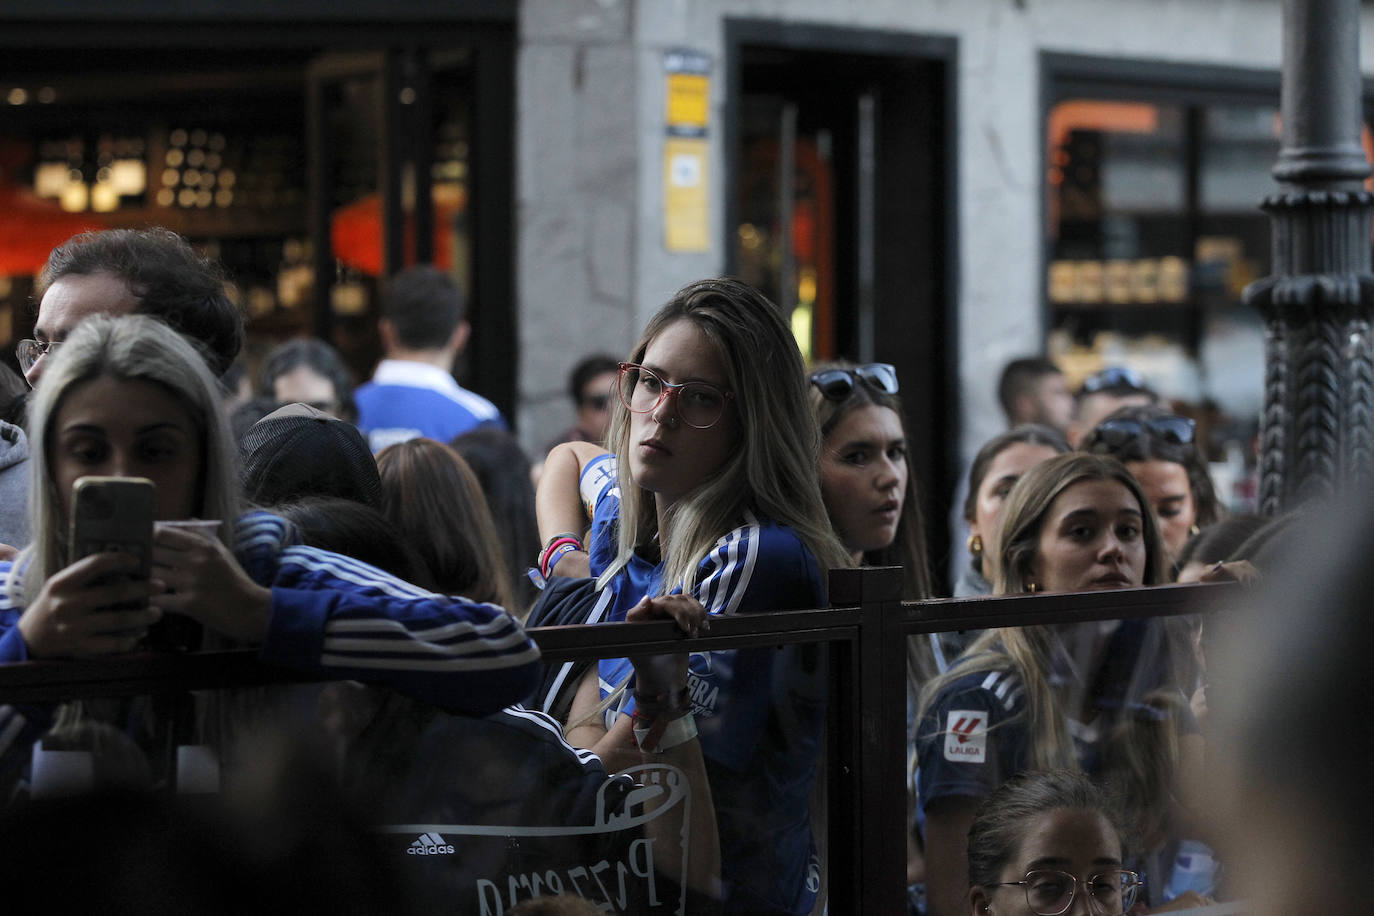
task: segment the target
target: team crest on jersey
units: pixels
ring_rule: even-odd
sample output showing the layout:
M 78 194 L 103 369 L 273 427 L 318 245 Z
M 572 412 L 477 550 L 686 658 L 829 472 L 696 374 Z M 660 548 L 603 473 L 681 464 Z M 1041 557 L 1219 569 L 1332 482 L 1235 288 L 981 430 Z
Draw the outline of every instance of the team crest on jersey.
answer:
M 986 748 L 988 717 L 986 710 L 951 710 L 948 715 L 945 733 L 946 738 L 944 750 L 945 759 L 955 762 L 970 763 L 983 763 L 986 758 Z

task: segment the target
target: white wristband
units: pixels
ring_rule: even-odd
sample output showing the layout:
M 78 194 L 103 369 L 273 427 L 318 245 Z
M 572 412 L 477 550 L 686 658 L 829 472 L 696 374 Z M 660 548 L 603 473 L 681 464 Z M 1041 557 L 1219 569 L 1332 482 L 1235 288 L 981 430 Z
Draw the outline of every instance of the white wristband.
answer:
M 663 729 L 655 747 L 645 747 L 644 743 L 654 729 L 654 727 L 634 728 L 635 738 L 641 749 L 648 753 L 661 753 L 696 738 L 698 734 L 693 715 L 690 712 L 683 716 L 669 721 Z

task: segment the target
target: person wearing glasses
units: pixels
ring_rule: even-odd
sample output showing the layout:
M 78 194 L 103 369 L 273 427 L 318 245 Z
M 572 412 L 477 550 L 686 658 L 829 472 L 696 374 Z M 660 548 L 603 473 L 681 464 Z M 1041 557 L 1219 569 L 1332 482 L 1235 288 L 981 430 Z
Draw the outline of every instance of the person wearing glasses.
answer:
M 37 278 L 35 293 L 40 302 L 32 339 L 20 341 L 16 349 L 20 368 L 29 384 L 36 387 L 46 366 L 48 354 L 62 343 L 79 323 L 94 315 L 145 314 L 157 318 L 198 343 L 212 374 L 217 378 L 230 368 L 244 341 L 243 314 L 227 293 L 225 271 L 215 260 L 198 255 L 184 238 L 164 228 L 99 230 L 79 234 L 53 250 Z
M 564 443 L 549 453 L 536 499 L 544 546 L 538 561 L 543 576 L 596 576 L 602 597 L 587 622 L 618 621 L 645 600 L 671 594 L 689 595 L 714 616 L 823 606 L 825 571 L 852 562 L 831 528 L 820 492 L 817 429 L 809 413 L 806 376 L 796 343 L 779 309 L 758 292 L 735 279 L 700 280 L 680 290 L 651 320 L 620 371 L 608 442 L 611 453 L 591 443 Z M 739 913 L 811 913 L 818 894 L 821 873 L 811 831 L 810 801 L 824 721 L 825 666 L 811 646 L 694 653 L 691 659 L 689 724 L 679 731 L 699 731 L 716 806 L 720 832 L 724 910 Z M 626 659 L 605 659 L 583 677 L 569 719 L 569 740 L 596 751 L 610 768 L 637 757 L 634 728 L 645 728 L 626 689 L 632 672 Z
M 327 676 L 386 683 L 417 699 L 458 712 L 485 715 L 526 696 L 537 679 L 538 651 L 519 623 L 500 608 L 428 592 L 346 557 L 302 546 L 289 523 L 265 511 L 240 512 L 243 502 L 234 453 L 215 382 L 191 342 L 150 316 L 96 317 L 81 322 L 58 352 L 35 393 L 31 420 L 36 440 L 49 444 L 31 460 L 31 504 L 36 508 L 34 539 L 14 563 L 0 563 L 0 664 L 46 658 L 86 658 L 131 652 L 170 614 L 183 615 L 204 627 L 206 646 L 259 645 L 263 661 Z M 138 577 L 138 560 L 125 551 L 101 551 L 74 559 L 69 541 L 74 482 L 85 476 L 146 478 L 155 484 L 153 515 L 158 520 L 217 520 L 213 536 L 167 527 L 151 534 L 150 577 Z M 43 731 L 52 710 L 0 706 L 0 759 Z
M 1085 452 L 1112 456 L 1123 462 L 1140 483 L 1158 520 L 1171 558 L 1178 556 L 1191 536 L 1223 517 L 1224 509 L 1217 498 L 1205 460 L 1199 452 L 1194 421 L 1154 406 L 1122 408 L 1100 422 L 1081 442 L 1080 447 Z
M 1205 905 L 1211 901 L 1192 890 L 1184 893 L 1164 907 L 1146 911 L 1142 903 L 1145 887 L 1141 874 L 1125 866 L 1131 852 L 1126 817 L 1110 796 L 1080 772 L 1059 769 L 1023 774 L 1004 782 L 980 805 L 968 834 L 969 888 L 965 912 L 975 916 L 1078 916 L 1121 916 L 1143 912 L 1158 913 Z
M 1128 367 L 1115 366 L 1103 369 L 1085 379 L 1077 394 L 1074 421 L 1069 430 L 1068 437 L 1069 443 L 1078 448 L 1083 437 L 1104 418 L 1123 407 L 1148 406 L 1158 404 L 1158 395 L 1146 385 L 1144 378 L 1140 373 Z
M 921 693 L 917 735 L 919 800 L 924 814 L 930 916 L 967 913 L 966 839 L 978 802 L 1020 772 L 1055 768 L 1082 769 L 1103 780 L 1120 780 L 1146 854 L 1159 850 L 1169 836 L 1170 799 L 1176 782 L 1172 748 L 1180 761 L 1193 762 L 1201 744 L 1182 685 L 1192 683 L 1190 632 L 1174 621 L 1107 634 L 1095 625 L 1014 627 L 984 631 L 945 673 L 929 681 Z M 1136 480 L 1117 460 L 1074 452 L 1045 460 L 1026 471 L 1008 496 L 1000 532 L 997 593 L 1102 591 L 1162 583 L 1166 560 L 1158 527 Z
M 34 291 L 39 303 L 33 338 L 20 340 L 15 348 L 19 367 L 29 386 L 37 386 L 50 356 L 82 320 L 95 315 L 147 314 L 159 319 L 196 342 L 212 373 L 217 377 L 226 372 L 238 354 L 244 339 L 244 316 L 226 291 L 226 277 L 220 263 L 197 254 L 185 239 L 168 229 L 105 229 L 81 233 L 54 249 L 37 277 Z M 28 397 L 16 397 L 6 409 L 8 423 L 0 425 L 0 493 L 10 494 L 18 477 L 27 481 L 28 443 L 21 428 Z M 3 500 L 11 509 L 0 511 L 0 559 L 12 558 L 29 537 L 26 501 Z

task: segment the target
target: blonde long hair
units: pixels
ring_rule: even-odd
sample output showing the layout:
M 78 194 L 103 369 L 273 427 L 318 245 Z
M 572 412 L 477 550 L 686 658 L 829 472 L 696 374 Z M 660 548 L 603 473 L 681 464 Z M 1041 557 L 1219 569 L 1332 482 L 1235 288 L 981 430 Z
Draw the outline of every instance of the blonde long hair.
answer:
M 187 339 L 157 319 L 145 315 L 94 316 L 81 322 L 54 353 L 33 398 L 28 429 L 31 446 L 29 502 L 34 528 L 33 541 L 12 568 L 9 591 L 27 604 L 50 576 L 67 566 L 66 520 L 51 468 L 52 424 L 67 396 L 77 387 L 105 375 L 123 381 L 144 381 L 160 386 L 182 405 L 200 436 L 201 465 L 197 478 L 196 516 L 222 520 L 219 538 L 232 548 L 232 530 L 241 507 L 235 452 L 229 428 L 218 400 L 216 384 L 200 351 Z
M 985 630 L 947 672 L 928 682 L 921 692 L 918 721 L 926 716 L 941 694 L 955 682 L 972 674 L 996 671 L 1017 675 L 1024 686 L 1026 707 L 1021 717 L 1028 732 L 1031 770 L 1080 769 L 1067 720 L 1074 705 L 1057 696 L 1050 681 L 1059 640 L 1053 627 L 1037 625 Z M 1111 457 L 1070 452 L 1039 463 L 1022 475 L 1008 496 L 999 533 L 1000 568 L 994 590 L 1001 595 L 1027 591 L 1030 571 L 1038 552 L 1041 533 L 1054 500 L 1069 487 L 1086 480 L 1115 480 L 1126 486 L 1140 507 L 1146 556 L 1143 585 L 1165 583 L 1166 552 L 1158 525 L 1138 484 L 1125 466 Z M 1170 728 L 1157 728 L 1147 735 L 1124 719 L 1110 734 L 1106 753 L 1113 754 L 1127 788 L 1133 788 L 1131 817 L 1143 825 L 1157 817 L 1159 796 L 1167 784 L 1177 752 L 1175 732 Z M 1180 635 L 1172 621 L 1166 621 L 1162 630 L 1172 675 L 1179 670 L 1177 651 L 1172 651 Z M 1161 704 L 1159 697 L 1146 697 L 1152 706 Z
M 664 573 L 661 584 L 664 594 L 679 586 L 690 592 L 698 565 L 720 538 L 740 525 L 747 511 L 792 529 L 814 556 L 822 570 L 853 565 L 831 526 L 821 498 L 819 482 L 819 436 L 807 402 L 805 373 L 799 350 L 778 308 L 762 294 L 736 279 L 718 278 L 698 281 L 683 288 L 653 316 L 628 359 L 640 363 L 650 343 L 671 323 L 688 320 L 714 344 L 726 367 L 728 388 L 735 394 L 727 409 L 737 410 L 741 442 L 717 472 L 675 503 L 668 513 L 669 538 L 659 545 Z M 616 557 L 599 579 L 603 587 L 625 567 L 638 548 L 652 543 L 659 532 L 654 498 L 633 480 L 627 459 L 630 449 L 630 412 L 615 398 L 608 440 L 611 451 L 623 457 L 617 464 L 621 504 Z

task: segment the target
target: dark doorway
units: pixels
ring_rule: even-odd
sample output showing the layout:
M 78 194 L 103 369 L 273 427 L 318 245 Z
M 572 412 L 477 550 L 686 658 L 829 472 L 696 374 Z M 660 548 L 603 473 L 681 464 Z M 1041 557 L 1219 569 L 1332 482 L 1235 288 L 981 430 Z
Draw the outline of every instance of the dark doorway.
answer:
M 954 169 L 953 40 L 750 21 L 727 22 L 730 184 L 727 196 L 728 270 L 762 289 L 792 315 L 793 330 L 805 355 L 813 362 L 839 358 L 897 366 L 923 504 L 931 562 L 940 588 L 950 541 L 945 523 L 957 468 L 958 413 L 953 233 Z

